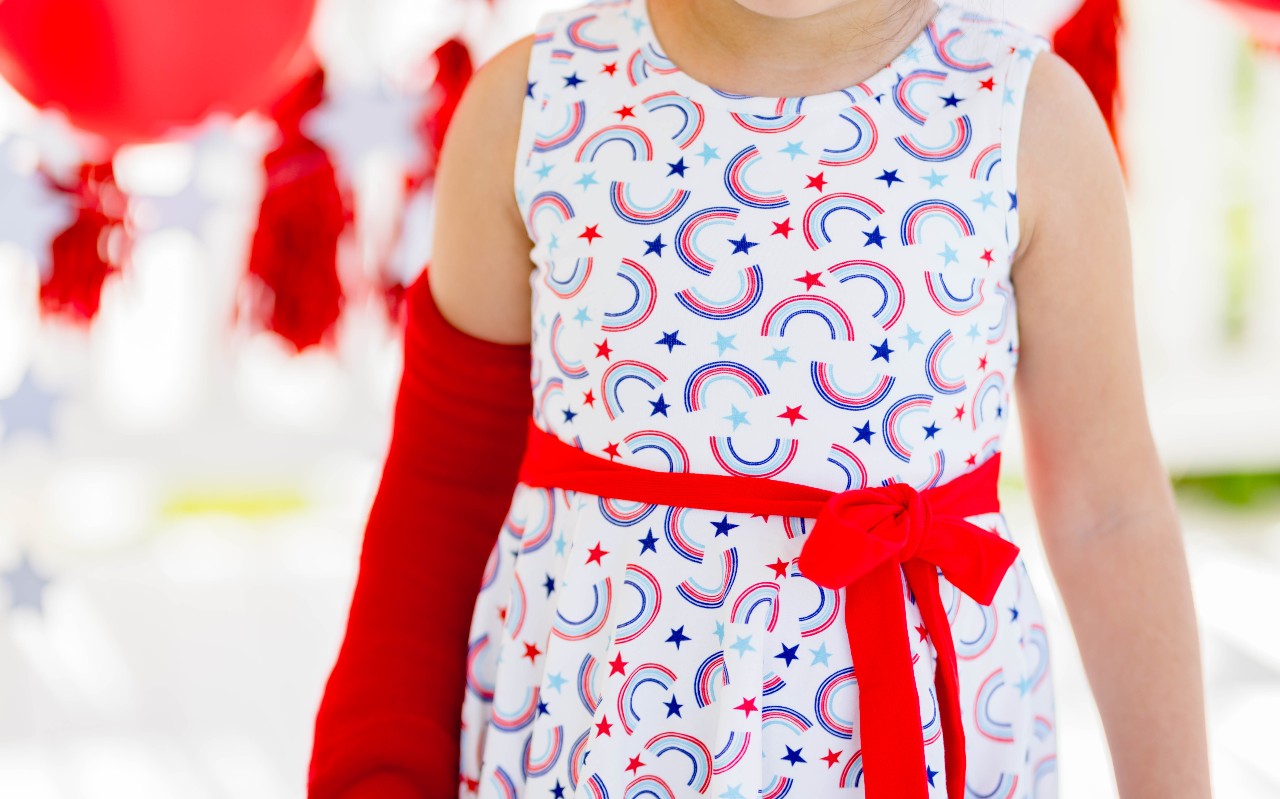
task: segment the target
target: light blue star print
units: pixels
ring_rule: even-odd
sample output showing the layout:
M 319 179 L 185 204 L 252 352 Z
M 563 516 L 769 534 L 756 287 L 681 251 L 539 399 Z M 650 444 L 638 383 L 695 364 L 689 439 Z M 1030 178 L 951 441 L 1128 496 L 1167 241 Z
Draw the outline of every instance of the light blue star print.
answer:
M 830 654 L 825 647 L 825 643 L 821 643 L 819 648 L 815 649 L 810 649 L 810 651 L 814 656 L 811 665 L 817 665 L 820 663 L 823 665 L 829 665 L 829 660 Z
M 992 195 L 992 192 L 982 192 L 974 201 L 980 204 L 985 211 L 995 207 Z
M 741 783 L 729 787 L 723 792 L 719 794 L 718 799 L 744 799 L 744 798 L 741 792 Z
M 715 634 L 720 645 L 723 645 L 725 630 L 724 623 L 717 621 L 715 627 Z
M 755 651 L 754 647 L 751 643 L 752 636 L 749 635 L 745 637 L 739 635 L 736 642 L 729 648 L 735 649 L 738 653 L 739 657 L 741 657 L 748 651 Z
M 713 342 L 718 349 L 718 354 L 722 356 L 727 349 L 738 349 L 733 341 L 737 334 L 732 334 L 727 336 L 718 332 L 716 334 L 716 341 Z
M 580 306 L 573 319 L 580 322 L 580 326 L 585 324 L 585 322 L 591 321 L 589 316 L 587 314 L 587 306 Z
M 555 541 L 556 554 L 561 555 L 565 554 L 566 542 L 562 533 L 559 533 Z
M 544 159 L 543 166 L 533 171 L 539 176 L 539 181 L 548 177 L 555 165 L 546 163 Z
M 797 155 L 807 155 L 807 152 L 804 151 L 802 147 L 803 141 L 797 142 L 788 142 L 787 146 L 779 150 L 779 152 L 787 154 L 790 156 L 790 160 L 793 161 Z
M 699 153 L 696 153 L 697 156 L 703 158 L 704 162 L 704 167 L 711 160 L 716 160 L 720 159 L 718 152 L 718 148 L 711 147 L 708 143 L 704 142 L 702 149 Z
M 584 173 L 578 180 L 574 182 L 577 185 L 582 185 L 584 192 L 589 186 L 594 185 L 599 183 L 595 178 L 595 171 L 587 173 Z
M 930 188 L 937 188 L 942 186 L 947 176 L 938 174 L 935 169 L 931 169 L 930 175 L 921 177 L 929 183 Z
M 736 432 L 737 425 L 741 424 L 750 424 L 746 417 L 746 413 L 736 408 L 736 405 L 731 405 L 731 412 L 728 416 L 722 417 L 733 422 L 733 428 Z
M 773 353 L 763 360 L 775 361 L 778 365 L 780 370 L 785 362 L 797 362 L 787 354 L 790 348 L 789 346 L 782 349 L 774 348 Z
M 968 336 L 974 341 L 980 335 L 977 326 L 975 322 L 966 334 Z
M 920 331 L 915 330 L 907 323 L 907 334 L 899 337 L 901 339 L 907 342 L 908 348 L 908 352 L 915 344 L 924 344 L 920 336 Z
M 560 693 L 562 687 L 567 681 L 558 671 L 557 673 L 548 673 L 549 689 L 554 690 Z
M 944 266 L 953 263 L 958 263 L 958 252 L 951 247 L 949 243 L 944 244 L 944 250 L 937 254 L 944 258 Z

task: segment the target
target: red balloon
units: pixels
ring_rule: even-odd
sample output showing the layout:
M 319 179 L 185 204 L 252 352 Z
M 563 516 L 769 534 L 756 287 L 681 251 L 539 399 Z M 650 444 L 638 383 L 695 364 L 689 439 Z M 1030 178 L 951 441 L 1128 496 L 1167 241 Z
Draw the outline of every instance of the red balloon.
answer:
M 73 124 L 118 144 L 158 139 L 173 127 L 194 124 L 214 110 L 238 115 L 271 101 L 311 65 L 305 43 L 316 0 L 0 0 L 0 74 L 35 106 L 62 108 Z

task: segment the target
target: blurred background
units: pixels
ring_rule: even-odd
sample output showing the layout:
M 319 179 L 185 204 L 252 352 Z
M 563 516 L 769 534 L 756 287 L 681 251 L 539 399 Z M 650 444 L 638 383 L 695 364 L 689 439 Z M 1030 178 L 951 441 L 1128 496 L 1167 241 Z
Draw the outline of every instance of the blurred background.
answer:
M 342 635 L 364 525 L 385 452 L 400 364 L 399 296 L 429 257 L 431 165 L 441 129 L 471 67 L 529 31 L 543 10 L 575 4 L 562 0 L 290 0 L 152 4 L 150 25 L 171 25 L 169 41 L 145 41 L 100 16 L 117 3 L 79 0 L 0 0 L 0 797 L 23 799 L 302 797 L 315 709 Z M 1280 797 L 1280 625 L 1280 255 L 1272 238 L 1280 224 L 1280 4 L 1269 0 L 1126 0 L 1119 38 L 1119 100 L 1113 122 L 1129 181 L 1143 369 L 1152 424 L 1178 493 L 1203 636 L 1215 788 L 1221 798 Z M 1072 799 L 1115 797 L 1103 734 L 1038 538 L 1023 484 L 1015 400 L 1001 496 L 1045 604 L 1058 694 L 1061 795 Z M 1076 19 L 1075 47 L 1094 51 L 1106 85 L 1106 4 L 1073 0 L 965 0 L 1050 35 Z M 150 79 L 182 91 L 164 107 L 110 100 L 113 82 Z M 174 53 L 182 20 L 155 20 L 168 6 L 215 9 Z M 32 47 L 54 35 L 79 61 L 51 58 Z M 158 70 L 169 58 L 192 72 Z

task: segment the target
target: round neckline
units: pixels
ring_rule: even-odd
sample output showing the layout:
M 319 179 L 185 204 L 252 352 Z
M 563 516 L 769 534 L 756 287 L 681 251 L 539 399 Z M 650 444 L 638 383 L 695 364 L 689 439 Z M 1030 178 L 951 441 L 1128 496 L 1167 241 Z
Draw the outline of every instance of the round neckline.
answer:
M 950 15 L 954 7 L 951 0 L 934 0 L 939 7 L 908 43 L 877 71 L 860 82 L 842 88 L 810 95 L 772 96 L 729 93 L 693 78 L 670 59 L 654 31 L 648 8 L 648 0 L 628 0 L 632 27 L 647 63 L 648 73 L 645 81 L 669 86 L 682 95 L 706 104 L 724 106 L 735 112 L 772 117 L 832 109 L 848 108 L 884 93 L 893 87 L 900 73 L 919 67 L 908 56 L 930 51 L 930 36 Z M 909 60 L 914 65 L 909 69 L 903 69 Z

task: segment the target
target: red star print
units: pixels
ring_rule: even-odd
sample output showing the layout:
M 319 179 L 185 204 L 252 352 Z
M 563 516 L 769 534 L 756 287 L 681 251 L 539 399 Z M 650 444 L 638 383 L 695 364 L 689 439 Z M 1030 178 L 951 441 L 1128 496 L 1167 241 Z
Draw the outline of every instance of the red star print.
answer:
M 599 546 L 599 542 L 597 542 L 595 546 L 588 550 L 589 556 L 586 563 L 596 562 L 598 564 L 602 565 L 602 557 L 608 553 Z
M 501 620 L 505 621 L 507 612 L 507 608 L 504 606 L 498 607 L 498 615 Z
M 641 760 L 640 755 L 629 758 L 629 763 L 626 770 L 631 771 L 637 771 L 641 767 L 645 765 Z
M 541 652 L 534 643 L 524 643 L 525 651 L 522 657 L 528 657 L 532 663 Z
M 985 249 L 980 257 L 982 260 L 986 261 L 989 267 L 994 261 L 993 250 L 989 249 Z
M 597 238 L 602 238 L 602 235 L 597 232 L 598 225 L 594 225 L 586 226 L 583 233 L 577 237 L 587 239 L 589 246 Z
M 479 779 L 468 777 L 464 779 L 468 791 L 474 793 L 478 791 Z
M 610 442 L 609 445 L 602 449 L 609 455 L 611 460 L 620 456 L 620 452 L 618 450 L 618 444 L 614 442 Z
M 607 720 L 607 715 L 602 717 L 601 721 L 595 724 L 597 728 L 597 734 L 603 736 L 610 735 L 611 724 Z
M 956 413 L 954 418 L 958 420 L 963 418 L 964 412 L 964 406 L 956 406 Z
M 976 454 L 971 453 L 971 455 L 966 459 L 966 463 L 972 466 L 976 465 Z
M 620 120 L 630 117 L 634 118 L 633 106 L 627 106 L 624 105 L 613 113 L 619 114 Z
M 804 277 L 794 278 L 797 281 L 805 283 L 806 291 L 810 290 L 814 285 L 825 287 L 825 286 L 821 281 L 821 273 L 814 273 L 806 271 Z
M 925 640 L 927 636 L 927 629 L 922 625 L 917 625 L 915 629 L 920 637 L 921 642 Z
M 757 710 L 754 697 L 750 698 L 744 697 L 742 703 L 733 709 L 740 709 L 744 711 L 744 717 L 749 717 L 751 711 Z
M 985 354 L 979 359 L 979 369 L 985 370 L 987 363 L 987 358 Z
M 761 518 L 767 523 L 770 516 L 766 514 L 753 513 L 751 518 Z
M 994 90 L 995 83 L 994 78 L 988 78 L 985 80 L 980 82 L 980 88 L 992 91 Z
M 583 401 L 585 405 L 593 406 L 594 400 L 592 390 L 588 389 L 584 394 L 584 399 Z
M 841 754 L 833 750 L 829 750 L 827 755 L 822 758 L 821 759 L 827 762 L 829 768 L 837 764 L 839 761 Z
M 608 64 L 603 65 L 602 73 L 608 74 L 612 77 L 616 72 L 617 66 L 617 62 L 613 62 Z
M 780 558 L 778 558 L 776 562 L 772 564 L 768 564 L 767 567 L 775 571 L 775 579 L 785 578 L 787 575 L 787 571 L 789 564 Z
M 612 349 L 607 345 L 607 337 L 603 342 L 596 344 L 597 350 L 596 357 L 604 357 L 608 360 Z
M 786 410 L 777 416 L 780 418 L 785 418 L 789 420 L 792 428 L 797 420 L 807 420 L 807 418 L 802 415 L 800 411 L 801 406 L 796 406 L 793 408 L 790 406 L 786 406 Z
M 611 667 L 610 676 L 614 674 L 623 674 L 626 664 L 619 651 L 614 660 L 609 661 Z
M 815 188 L 821 192 L 826 183 L 823 172 L 819 172 L 816 176 L 812 176 L 806 175 L 809 181 L 806 185 L 806 188 Z
M 774 222 L 773 224 L 775 229 L 771 235 L 781 235 L 785 238 L 789 238 L 789 233 L 792 229 L 789 217 L 781 222 Z

